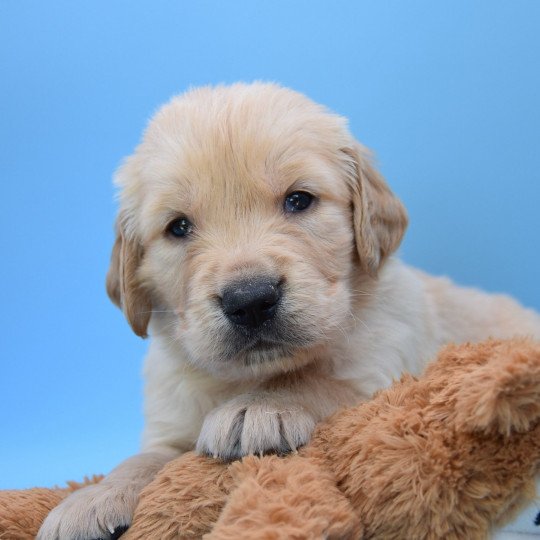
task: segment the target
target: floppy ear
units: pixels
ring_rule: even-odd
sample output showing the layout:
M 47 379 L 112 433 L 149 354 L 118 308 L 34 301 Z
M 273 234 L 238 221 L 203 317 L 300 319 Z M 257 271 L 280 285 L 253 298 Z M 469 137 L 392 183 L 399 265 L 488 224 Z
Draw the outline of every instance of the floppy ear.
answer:
M 111 262 L 106 281 L 107 293 L 113 302 L 122 309 L 135 334 L 143 338 L 147 337 L 147 329 L 150 318 L 152 306 L 149 295 L 140 284 L 137 278 L 137 272 L 143 253 L 142 245 L 135 239 L 127 238 L 123 231 L 120 217 L 116 225 L 116 237 L 111 256 Z
M 382 176 L 372 165 L 368 151 L 358 143 L 354 143 L 351 147 L 343 149 L 349 158 L 352 168 L 351 183 L 355 240 L 361 266 L 370 276 L 376 277 L 378 270 L 386 258 L 398 248 L 408 223 L 407 213 L 404 207 L 397 197 L 393 194 Z

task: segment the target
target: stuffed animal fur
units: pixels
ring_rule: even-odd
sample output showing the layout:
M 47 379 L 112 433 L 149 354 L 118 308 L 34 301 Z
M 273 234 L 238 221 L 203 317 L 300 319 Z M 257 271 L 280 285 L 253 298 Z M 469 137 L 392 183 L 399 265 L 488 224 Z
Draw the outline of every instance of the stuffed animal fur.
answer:
M 196 538 L 222 540 L 246 538 L 279 539 L 471 539 L 487 538 L 493 528 L 512 518 L 518 510 L 535 496 L 534 479 L 540 468 L 540 344 L 521 339 L 446 347 L 418 380 L 407 374 L 390 388 L 377 393 L 373 399 L 354 408 L 341 410 L 319 426 L 308 446 L 289 456 L 246 457 L 241 461 L 228 464 L 189 453 L 169 463 L 143 492 L 130 529 L 121 537 L 126 540 Z M 33 538 L 48 508 L 52 508 L 67 494 L 64 490 L 33 490 L 0 492 L 0 538 L 19 540 Z

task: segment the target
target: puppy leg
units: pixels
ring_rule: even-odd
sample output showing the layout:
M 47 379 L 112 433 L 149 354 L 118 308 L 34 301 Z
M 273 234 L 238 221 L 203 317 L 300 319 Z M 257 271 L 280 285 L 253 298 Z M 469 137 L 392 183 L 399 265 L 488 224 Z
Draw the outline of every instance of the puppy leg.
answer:
M 112 540 L 118 538 L 130 525 L 140 492 L 154 477 L 159 470 L 169 461 L 175 458 L 180 452 L 167 448 L 162 450 L 138 454 L 121 463 L 101 483 L 78 490 L 69 496 L 47 516 L 37 536 L 37 540 Z
M 308 375 L 290 374 L 275 379 L 260 387 L 259 391 L 239 395 L 213 410 L 206 416 L 197 444 L 197 452 L 226 460 L 233 460 L 248 454 L 257 454 L 272 453 L 284 454 L 295 450 L 309 441 L 316 423 L 333 412 L 341 406 L 356 403 L 360 397 L 347 382 L 330 379 L 321 375 Z

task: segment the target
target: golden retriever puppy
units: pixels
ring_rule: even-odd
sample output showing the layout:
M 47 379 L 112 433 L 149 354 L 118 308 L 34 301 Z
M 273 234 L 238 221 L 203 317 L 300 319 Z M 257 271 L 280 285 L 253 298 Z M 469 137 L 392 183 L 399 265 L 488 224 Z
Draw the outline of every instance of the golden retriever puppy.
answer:
M 136 334 L 153 338 L 146 361 L 146 424 L 142 453 L 121 464 L 100 484 L 77 491 L 49 515 L 38 536 L 39 540 L 117 538 L 129 524 L 139 493 L 166 461 L 190 449 L 228 461 L 249 453 L 290 452 L 307 442 L 316 423 L 339 407 L 367 397 L 406 371 L 417 373 L 443 343 L 524 334 L 540 335 L 540 318 L 508 298 L 455 287 L 449 280 L 429 277 L 390 257 L 399 245 L 407 225 L 406 211 L 371 163 L 368 154 L 350 135 L 344 120 L 297 93 L 272 84 L 255 83 L 192 90 L 166 104 L 152 120 L 139 147 L 118 171 L 117 180 L 121 193 L 117 232 L 107 284 L 110 297 L 121 307 Z

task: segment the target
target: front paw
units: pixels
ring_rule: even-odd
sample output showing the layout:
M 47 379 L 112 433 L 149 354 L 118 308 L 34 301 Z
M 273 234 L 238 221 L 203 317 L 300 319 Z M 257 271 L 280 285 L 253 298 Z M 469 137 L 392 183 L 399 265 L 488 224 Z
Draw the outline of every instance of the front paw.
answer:
M 205 419 L 197 444 L 197 452 L 228 461 L 236 459 L 248 454 L 260 454 L 272 453 L 285 454 L 295 450 L 308 442 L 316 423 L 315 416 L 299 404 L 285 404 L 272 397 L 240 396 L 210 412 Z
M 50 512 L 43 524 L 37 536 L 37 540 L 115 540 L 123 534 L 131 523 L 132 517 L 138 498 L 138 491 L 127 485 L 109 485 L 102 483 L 83 488 L 71 494 L 59 505 Z

